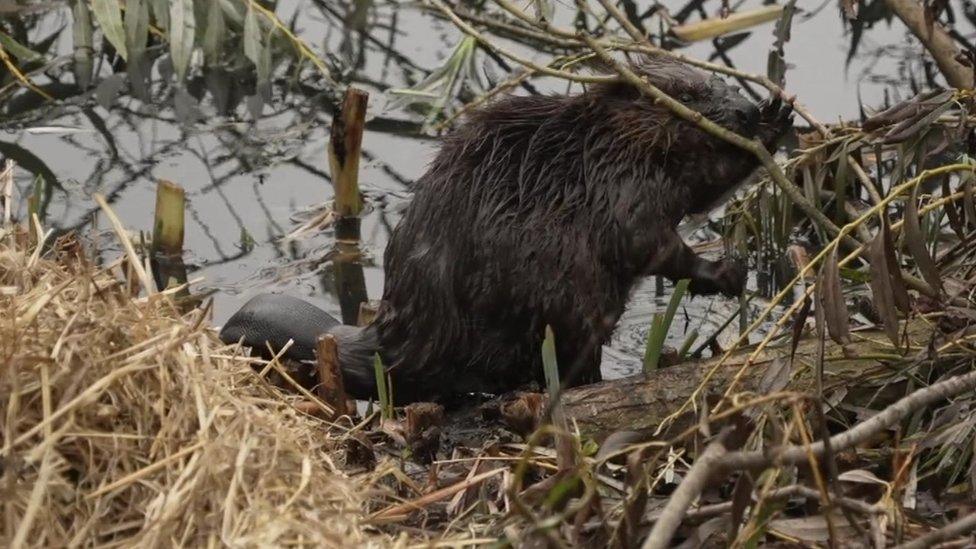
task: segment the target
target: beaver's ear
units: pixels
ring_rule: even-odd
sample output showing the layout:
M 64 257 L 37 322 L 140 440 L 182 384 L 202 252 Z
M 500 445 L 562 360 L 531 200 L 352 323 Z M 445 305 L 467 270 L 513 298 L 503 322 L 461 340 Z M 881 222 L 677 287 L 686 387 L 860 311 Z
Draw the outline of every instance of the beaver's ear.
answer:
M 614 67 L 595 53 L 584 57 L 577 62 L 575 66 L 586 70 L 592 74 L 599 76 L 617 76 L 618 74 Z M 610 54 L 616 61 L 626 66 L 631 66 L 635 63 L 628 56 L 622 55 L 616 52 Z
M 585 67 L 592 75 L 614 77 L 613 79 L 603 83 L 585 85 L 591 93 L 595 93 L 600 95 L 624 98 L 635 98 L 640 95 L 637 89 L 623 78 L 619 76 L 615 68 L 601 58 L 594 55 L 585 58 L 578 63 L 577 67 Z M 630 65 L 630 62 L 616 56 L 624 65 Z
M 578 72 L 587 72 L 599 76 L 612 76 L 617 74 L 614 68 L 603 59 L 595 54 L 591 54 L 582 58 L 574 64 L 577 69 L 582 69 Z

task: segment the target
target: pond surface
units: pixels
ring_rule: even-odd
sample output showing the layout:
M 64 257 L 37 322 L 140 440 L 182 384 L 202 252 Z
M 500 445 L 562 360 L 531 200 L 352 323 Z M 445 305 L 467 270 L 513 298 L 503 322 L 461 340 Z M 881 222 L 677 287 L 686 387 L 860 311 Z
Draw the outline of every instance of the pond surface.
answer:
M 111 86 L 102 86 L 93 100 L 68 102 L 37 117 L 3 121 L 0 142 L 15 143 L 33 153 L 56 175 L 64 190 L 55 190 L 45 223 L 89 233 L 112 249 L 116 242 L 90 196 L 96 191 L 107 195 L 126 227 L 150 231 L 157 179 L 169 179 L 185 186 L 189 200 L 186 252 L 191 278 L 204 277 L 195 289 L 213 291 L 215 323 L 220 324 L 248 299 L 259 292 L 280 291 L 299 296 L 339 316 L 330 251 L 332 232 L 290 241 L 283 238 L 332 197 L 325 154 L 331 109 L 322 97 L 277 94 L 256 122 L 242 105 L 227 117 L 208 95 L 199 103 L 185 92 L 162 87 L 151 105 L 124 95 L 113 100 Z M 298 33 L 317 51 L 361 53 L 361 64 L 352 80 L 371 93 L 360 182 L 371 204 L 362 229 L 367 256 L 364 272 L 369 299 L 379 299 L 383 287 L 382 252 L 387 239 L 410 195 L 410 183 L 422 174 L 438 143 L 418 133 L 420 117 L 404 110 L 387 109 L 386 89 L 411 86 L 449 57 L 461 34 L 450 24 L 410 4 L 374 2 L 364 33 L 343 27 L 344 1 L 280 1 L 277 12 L 284 22 L 298 14 Z M 808 18 L 798 18 L 785 54 L 790 65 L 786 86 L 823 121 L 858 117 L 858 97 L 868 106 L 881 104 L 891 76 L 897 82 L 904 63 L 898 55 L 859 56 L 844 70 L 849 43 L 833 1 Z M 611 378 L 635 372 L 638 368 L 651 315 L 667 302 L 668 293 L 656 298 L 652 280 L 639 287 L 605 355 L 605 374 Z M 669 334 L 669 343 L 678 347 L 692 328 L 707 336 L 736 309 L 736 301 L 698 298 L 685 304 Z M 764 73 L 773 27 L 767 24 L 726 54 L 740 69 Z M 905 34 L 897 23 L 877 26 L 864 35 L 861 51 L 905 44 Z M 71 14 L 66 8 L 50 13 L 36 31 L 39 37 L 64 26 L 56 51 L 71 54 Z M 711 42 L 690 46 L 688 54 L 707 59 L 714 50 Z M 32 178 L 22 172 L 16 181 L 21 197 L 30 193 Z M 207 81 L 204 85 L 234 89 L 234 83 Z M 166 72 L 165 64 L 157 62 L 154 72 Z M 99 70 L 104 78 L 112 73 L 106 65 Z M 735 336 L 737 323 L 726 334 Z M 490 69 L 504 75 L 497 65 Z

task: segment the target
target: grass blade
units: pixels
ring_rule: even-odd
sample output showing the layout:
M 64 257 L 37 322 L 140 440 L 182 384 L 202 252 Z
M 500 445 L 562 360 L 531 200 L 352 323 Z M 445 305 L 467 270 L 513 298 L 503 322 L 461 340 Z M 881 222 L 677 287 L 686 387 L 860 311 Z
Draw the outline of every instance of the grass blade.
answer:
M 243 37 L 243 45 L 245 56 L 257 66 L 261 63 L 262 42 L 260 25 L 256 12 L 253 7 L 249 5 L 247 13 L 245 17 Z
M 649 334 L 644 360 L 644 371 L 648 372 L 656 369 L 658 365 L 668 331 L 679 304 L 687 290 L 690 280 L 683 279 L 676 283 L 664 316 L 655 314 Z
M 893 250 L 887 246 L 884 227 L 877 234 L 870 244 L 867 253 L 870 263 L 869 267 L 872 275 L 869 284 L 871 289 L 873 302 L 882 321 L 883 327 L 887 335 L 894 345 L 898 347 L 898 323 L 892 278 L 889 272 L 890 257 L 889 252 L 893 254 Z
M 543 369 L 547 388 L 552 403 L 556 401 L 560 388 L 560 379 L 557 359 L 555 347 L 554 334 L 551 326 L 547 325 L 545 329 L 545 338 L 543 342 L 542 349 Z
M 918 187 L 916 186 L 907 201 L 904 217 L 904 237 L 906 246 L 926 282 L 937 292 L 941 289 L 941 279 L 938 267 L 926 247 L 919 221 L 919 214 L 917 205 Z
M 820 281 L 822 302 L 818 305 L 823 307 L 824 317 L 829 335 L 836 343 L 843 345 L 850 342 L 849 315 L 840 280 L 837 248 L 836 245 L 826 259 L 821 271 Z
M 393 415 L 393 409 L 391 397 L 387 384 L 387 376 L 379 353 L 374 353 L 374 371 L 381 414 L 381 419 L 392 419 Z

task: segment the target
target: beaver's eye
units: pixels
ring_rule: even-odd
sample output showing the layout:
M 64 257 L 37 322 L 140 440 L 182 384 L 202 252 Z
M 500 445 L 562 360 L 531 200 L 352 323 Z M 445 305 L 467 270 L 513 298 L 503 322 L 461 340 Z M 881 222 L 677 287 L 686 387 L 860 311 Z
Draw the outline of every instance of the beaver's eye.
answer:
M 680 99 L 680 101 L 684 103 L 688 103 L 692 101 L 693 100 L 692 95 L 686 92 L 686 93 L 681 94 Z

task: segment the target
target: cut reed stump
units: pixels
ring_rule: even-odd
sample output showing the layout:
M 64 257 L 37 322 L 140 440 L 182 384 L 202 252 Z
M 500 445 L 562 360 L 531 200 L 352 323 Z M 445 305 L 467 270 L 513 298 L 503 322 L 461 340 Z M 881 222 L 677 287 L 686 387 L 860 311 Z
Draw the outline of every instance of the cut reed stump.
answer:
M 365 91 L 350 87 L 346 91 L 340 113 L 333 118 L 327 152 L 334 190 L 334 210 L 337 217 L 337 239 L 359 241 L 359 215 L 364 207 L 358 184 L 359 167 L 368 95 Z
M 703 385 L 696 399 L 700 408 L 704 399 L 709 406 L 718 401 L 741 371 L 741 378 L 733 393 L 752 392 L 754 397 L 782 391 L 815 394 L 814 366 L 819 342 L 813 336 L 801 339 L 791 365 L 789 342 L 758 354 L 747 368 L 742 369 L 753 349 L 747 348 L 735 353 L 719 366 L 719 359 L 683 363 L 630 377 L 570 389 L 563 392 L 561 400 L 563 410 L 571 424 L 575 423 L 584 435 L 600 442 L 613 432 L 624 430 L 652 433 L 669 416 L 682 409 Z M 845 394 L 845 402 L 864 403 L 871 401 L 873 409 L 891 403 L 904 394 L 902 383 L 887 383 L 895 363 L 902 359 L 902 352 L 894 350 L 882 331 L 871 330 L 852 333 L 853 342 L 842 348 L 828 339 L 824 351 L 824 396 Z M 924 320 L 909 322 L 906 332 L 914 356 L 928 345 L 934 334 L 932 324 Z M 687 428 L 698 420 L 688 406 L 688 410 L 669 427 L 672 433 Z
M 157 186 L 153 234 L 151 246 L 151 262 L 153 274 L 157 288 L 162 289 L 187 284 L 187 270 L 182 258 L 185 234 L 185 191 L 179 184 L 166 180 L 160 180 Z M 186 300 L 190 294 L 185 288 L 176 294 L 182 300 Z
M 185 192 L 183 188 L 169 180 L 160 180 L 157 186 L 154 227 L 152 245 L 154 255 L 163 254 L 170 256 L 182 256 L 184 242 Z
M 335 411 L 335 416 L 354 415 L 356 410 L 354 401 L 351 405 L 344 386 L 344 381 L 341 373 L 337 351 L 337 343 L 333 335 L 327 334 L 320 337 L 317 342 L 316 352 L 319 383 L 317 389 L 318 397 Z
M 360 304 L 367 300 L 367 295 L 360 247 L 360 214 L 364 206 L 358 183 L 358 176 L 368 95 L 365 91 L 350 87 L 346 91 L 340 112 L 333 118 L 328 149 L 329 164 L 334 190 L 334 202 L 336 247 L 333 253 L 334 276 L 340 302 L 343 323 L 354 325 L 358 321 Z

